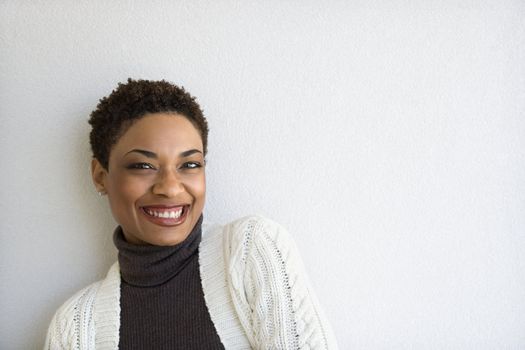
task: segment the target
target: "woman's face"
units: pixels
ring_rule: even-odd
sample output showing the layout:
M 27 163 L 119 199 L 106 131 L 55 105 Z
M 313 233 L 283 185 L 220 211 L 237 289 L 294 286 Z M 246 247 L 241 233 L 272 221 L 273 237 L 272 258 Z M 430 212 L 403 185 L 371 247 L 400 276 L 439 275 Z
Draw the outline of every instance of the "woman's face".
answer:
M 93 160 L 92 168 L 93 178 L 98 189 L 106 192 L 114 218 L 121 226 L 126 239 L 129 243 L 166 246 L 180 243 L 188 236 L 198 220 L 203 210 L 205 199 L 205 175 L 203 146 L 200 134 L 190 121 L 181 115 L 160 113 L 155 113 L 143 117 L 134 123 L 120 138 L 110 152 L 108 170 L 105 170 L 97 160 Z

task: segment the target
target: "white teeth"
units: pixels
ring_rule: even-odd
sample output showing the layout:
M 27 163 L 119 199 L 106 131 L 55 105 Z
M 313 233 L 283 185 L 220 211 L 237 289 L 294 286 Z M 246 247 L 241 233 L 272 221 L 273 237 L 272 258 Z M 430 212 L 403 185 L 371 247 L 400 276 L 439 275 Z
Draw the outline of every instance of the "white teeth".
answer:
M 147 213 L 152 216 L 162 218 L 170 218 L 175 219 L 180 217 L 182 213 L 182 208 L 176 211 L 163 211 L 159 212 L 147 209 L 146 210 Z

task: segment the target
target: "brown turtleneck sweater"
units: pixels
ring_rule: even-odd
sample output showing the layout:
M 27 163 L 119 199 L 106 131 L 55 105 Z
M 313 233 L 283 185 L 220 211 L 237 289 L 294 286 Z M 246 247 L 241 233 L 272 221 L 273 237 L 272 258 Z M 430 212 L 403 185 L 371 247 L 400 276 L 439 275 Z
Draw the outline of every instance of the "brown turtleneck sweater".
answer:
M 122 277 L 121 290 L 121 316 L 119 349 L 194 349 L 207 350 L 224 349 L 209 314 L 205 302 L 201 284 L 198 256 L 198 247 L 201 240 L 202 215 L 193 230 L 184 241 L 174 246 L 165 247 L 146 245 L 133 245 L 126 241 L 120 227 L 114 232 L 114 242 L 119 252 L 118 257 Z

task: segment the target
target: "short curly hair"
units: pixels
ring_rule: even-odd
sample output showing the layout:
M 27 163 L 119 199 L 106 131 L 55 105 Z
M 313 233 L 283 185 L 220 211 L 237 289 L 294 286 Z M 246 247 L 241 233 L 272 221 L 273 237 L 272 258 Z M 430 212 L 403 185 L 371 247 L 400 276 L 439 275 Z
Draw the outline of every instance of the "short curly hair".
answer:
M 126 83 L 119 83 L 117 87 L 109 96 L 102 98 L 94 111 L 90 114 L 89 123 L 92 128 L 90 135 L 90 141 L 93 157 L 97 159 L 105 169 L 108 169 L 110 152 L 112 148 L 133 123 L 147 114 L 167 112 L 176 113 L 186 117 L 196 128 L 199 132 L 203 143 L 203 153 L 207 153 L 208 124 L 196 99 L 184 89 L 164 80 L 157 81 L 145 80 L 134 80 L 129 78 Z

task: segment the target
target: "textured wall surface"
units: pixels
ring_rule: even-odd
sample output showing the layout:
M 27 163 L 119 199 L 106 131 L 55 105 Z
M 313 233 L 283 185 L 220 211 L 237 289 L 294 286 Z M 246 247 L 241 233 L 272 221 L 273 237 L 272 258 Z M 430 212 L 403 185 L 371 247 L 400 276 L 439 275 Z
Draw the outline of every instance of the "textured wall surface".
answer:
M 42 346 L 47 325 L 57 307 L 75 291 L 101 277 L 117 256 L 110 237 L 115 225 L 104 199 L 97 196 L 89 178 L 88 115 L 100 99 L 127 77 L 169 80 L 182 85 L 199 98 L 211 126 L 206 222 L 223 222 L 252 213 L 263 214 L 285 225 L 296 239 L 310 277 L 334 327 L 342 349 L 525 349 L 525 15 L 523 1 L 100 1 L 0 1 L 0 85 L 1 149 L 0 349 L 37 349 Z

